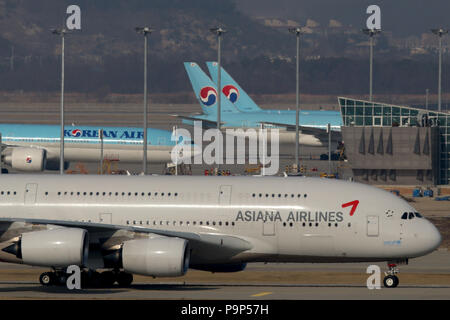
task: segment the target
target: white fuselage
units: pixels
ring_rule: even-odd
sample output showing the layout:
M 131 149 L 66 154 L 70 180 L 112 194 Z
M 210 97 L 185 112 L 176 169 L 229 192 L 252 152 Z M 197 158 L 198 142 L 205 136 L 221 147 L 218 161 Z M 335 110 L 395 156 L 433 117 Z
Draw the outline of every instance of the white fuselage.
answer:
M 240 240 L 249 244 L 245 250 L 218 250 L 208 251 L 208 246 L 194 245 L 190 263 L 197 264 L 264 261 L 297 262 L 396 261 L 424 255 L 432 251 L 439 245 L 441 238 L 436 228 L 424 218 L 401 220 L 402 213 L 415 211 L 407 202 L 383 190 L 362 184 L 314 178 L 242 177 L 142 176 L 70 176 L 3 175 L 0 181 L 0 218 L 46 219 L 50 220 L 108 224 L 146 231 L 167 230 L 181 233 L 186 232 L 198 235 L 200 239 L 207 239 L 209 235 L 223 235 L 228 242 L 237 239 L 236 247 L 242 247 Z M 351 216 L 350 208 L 341 205 L 356 200 L 360 202 Z M 9 240 L 5 231 L 0 237 L 1 242 Z M 99 241 L 92 236 L 91 242 Z
M 103 151 L 104 159 L 108 160 L 132 163 L 137 163 L 142 162 L 143 149 L 142 142 L 138 143 L 126 142 L 128 143 L 117 143 L 113 144 L 105 143 L 103 147 Z M 101 155 L 101 150 L 100 143 L 93 143 L 89 141 L 84 142 L 79 140 L 75 142 L 65 142 L 64 151 L 65 161 L 74 162 L 78 161 L 83 162 L 95 162 L 100 161 Z M 39 141 L 37 137 L 36 141 L 18 141 L 13 143 L 17 146 L 43 148 L 47 150 L 47 159 L 52 160 L 59 160 L 59 155 L 60 142 L 51 142 Z M 149 145 L 147 151 L 147 161 L 150 163 L 167 163 L 171 162 L 171 152 L 174 146 L 156 145 L 157 146 Z

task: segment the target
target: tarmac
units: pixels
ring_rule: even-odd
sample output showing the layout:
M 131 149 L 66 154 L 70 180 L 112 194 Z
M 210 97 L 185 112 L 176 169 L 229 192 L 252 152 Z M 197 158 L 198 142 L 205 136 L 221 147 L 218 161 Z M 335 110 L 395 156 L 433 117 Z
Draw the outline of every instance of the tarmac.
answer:
M 399 276 L 400 284 L 396 289 L 385 289 L 382 284 L 383 273 L 386 269 L 385 265 L 375 264 L 381 268 L 380 289 L 368 289 L 367 280 L 371 274 L 367 274 L 368 263 L 329 264 L 264 264 L 260 263 L 250 264 L 244 272 L 224 274 L 190 270 L 185 276 L 178 278 L 156 278 L 135 276 L 135 280 L 129 288 L 114 287 L 108 288 L 86 288 L 70 290 L 63 286 L 43 287 L 38 282 L 39 274 L 48 270 L 40 268 L 0 263 L 0 299 L 96 299 L 107 300 L 126 299 L 139 300 L 143 299 L 208 300 L 256 300 L 260 299 L 279 300 L 320 299 L 334 300 L 351 299 L 364 300 L 381 299 L 446 300 L 450 299 L 450 252 L 444 249 L 439 249 L 429 255 L 411 260 L 408 265 L 399 266 L 400 270 Z

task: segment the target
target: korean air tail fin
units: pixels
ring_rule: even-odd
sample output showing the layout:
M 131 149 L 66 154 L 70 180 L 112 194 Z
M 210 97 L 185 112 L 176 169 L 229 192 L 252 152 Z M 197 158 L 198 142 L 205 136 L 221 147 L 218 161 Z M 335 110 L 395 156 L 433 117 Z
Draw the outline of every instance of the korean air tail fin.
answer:
M 217 114 L 217 86 L 196 63 L 192 62 L 185 62 L 184 65 L 192 86 L 195 94 L 200 104 L 202 109 L 205 114 Z M 221 96 L 221 113 L 237 113 L 239 112 L 233 104 L 222 93 Z
M 239 111 L 246 112 L 258 112 L 262 111 L 262 110 L 239 85 L 222 67 L 221 70 L 221 82 L 222 90 L 224 94 L 236 107 Z M 218 66 L 217 62 L 207 62 L 207 66 L 212 79 L 217 84 L 218 74 Z

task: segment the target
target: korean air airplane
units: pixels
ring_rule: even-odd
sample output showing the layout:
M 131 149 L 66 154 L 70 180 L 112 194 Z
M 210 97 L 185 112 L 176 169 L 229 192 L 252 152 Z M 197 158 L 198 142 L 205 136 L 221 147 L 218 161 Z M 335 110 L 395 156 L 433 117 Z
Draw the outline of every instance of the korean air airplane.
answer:
M 293 143 L 295 140 L 295 123 L 295 111 L 262 110 L 254 103 L 248 102 L 251 100 L 248 95 L 244 94 L 248 99 L 244 99 L 244 102 L 239 104 L 245 112 L 238 109 L 236 105 L 240 98 L 241 91 L 239 86 L 225 84 L 221 93 L 221 119 L 223 128 L 261 128 L 262 125 L 266 128 L 280 128 L 284 130 L 280 132 L 280 143 Z M 185 62 L 184 65 L 192 85 L 195 94 L 203 111 L 201 115 L 180 116 L 184 123 L 192 125 L 194 121 L 202 120 L 204 126 L 215 127 L 217 118 L 217 89 L 214 83 L 201 69 L 195 62 Z M 304 110 L 300 112 L 300 127 L 301 133 L 299 143 L 311 146 L 325 146 L 328 142 L 328 134 L 325 130 L 330 123 L 332 131 L 332 140 L 335 145 L 341 140 L 340 135 L 340 127 L 343 123 L 339 112 L 329 111 L 316 111 Z M 228 77 L 223 77 L 226 84 Z
M 86 282 L 111 286 L 116 282 L 123 286 L 131 285 L 134 274 L 158 277 L 175 277 L 184 275 L 190 268 L 215 272 L 235 272 L 243 270 L 248 262 L 312 262 L 316 263 L 387 262 L 388 268 L 384 283 L 386 287 L 396 287 L 399 283 L 397 264 L 405 264 L 410 259 L 428 254 L 441 244 L 441 235 L 434 225 L 420 214 L 406 201 L 388 192 L 372 186 L 338 180 L 314 178 L 272 177 L 134 176 L 4 175 L 0 180 L 0 261 L 52 268 L 40 275 L 40 283 L 46 286 L 66 283 L 68 267 L 79 266 Z M 100 274 L 96 269 L 108 269 Z
M 221 86 L 223 86 L 222 91 L 227 98 L 234 104 L 239 111 L 244 112 L 261 112 L 281 114 L 282 113 L 289 114 L 295 117 L 296 111 L 294 110 L 263 109 L 261 109 L 254 101 L 241 87 L 225 70 L 222 66 L 221 69 Z M 310 115 L 315 115 L 320 116 L 324 114 L 336 117 L 336 119 L 340 118 L 341 116 L 339 111 L 320 110 L 305 110 L 304 113 Z M 218 66 L 217 62 L 206 62 L 207 66 L 212 79 L 214 83 L 217 83 L 218 77 Z M 333 129 L 338 131 L 340 130 L 340 126 L 333 127 Z
M 4 124 L 0 124 L 0 132 L 2 136 L 2 155 L 4 163 L 17 170 L 36 172 L 46 170 L 59 170 L 60 126 L 56 125 Z M 139 128 L 123 127 L 66 126 L 64 132 L 66 170 L 71 161 L 99 161 L 101 153 L 99 131 L 103 129 L 103 150 L 104 159 L 115 160 L 123 162 L 142 162 L 142 150 L 143 130 Z M 171 163 L 171 152 L 176 143 L 171 131 L 148 128 L 148 163 Z M 178 143 L 192 143 L 180 136 Z

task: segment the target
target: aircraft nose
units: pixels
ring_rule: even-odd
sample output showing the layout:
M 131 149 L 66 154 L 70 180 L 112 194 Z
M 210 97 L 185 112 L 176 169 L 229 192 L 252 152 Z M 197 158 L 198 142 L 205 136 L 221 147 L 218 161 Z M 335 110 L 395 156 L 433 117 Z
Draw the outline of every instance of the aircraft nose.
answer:
M 426 243 L 428 253 L 433 251 L 439 247 L 442 241 L 442 237 L 438 229 L 431 222 L 427 221 L 428 223 L 428 228 L 426 228 L 426 232 L 424 236 Z

